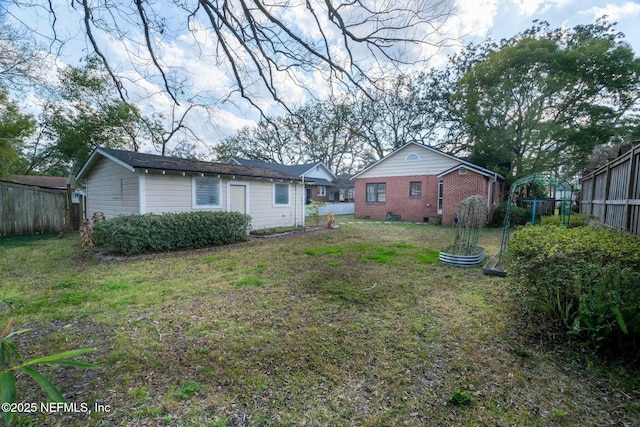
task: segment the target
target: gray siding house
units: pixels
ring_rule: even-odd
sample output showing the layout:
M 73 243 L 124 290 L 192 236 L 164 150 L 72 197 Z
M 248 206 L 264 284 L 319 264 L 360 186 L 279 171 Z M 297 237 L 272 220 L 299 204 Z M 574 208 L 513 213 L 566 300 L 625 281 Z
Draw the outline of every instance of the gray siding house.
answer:
M 96 148 L 78 174 L 76 178 L 86 180 L 87 215 L 102 211 L 106 218 L 129 214 L 164 213 L 203 211 L 235 211 L 245 213 L 252 217 L 252 229 L 259 229 L 284 226 L 304 226 L 304 187 L 299 177 L 272 169 L 169 157 L 105 148 Z

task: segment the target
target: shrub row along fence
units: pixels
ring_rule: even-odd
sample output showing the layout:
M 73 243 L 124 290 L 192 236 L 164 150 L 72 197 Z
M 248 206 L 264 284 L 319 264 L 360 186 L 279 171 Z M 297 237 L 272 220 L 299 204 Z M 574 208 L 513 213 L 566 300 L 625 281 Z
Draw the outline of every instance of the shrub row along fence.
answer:
M 0 182 L 0 236 L 15 235 L 30 235 L 40 233 L 55 233 L 65 229 L 67 221 L 67 193 L 63 192 L 4 182 Z
M 596 170 L 582 177 L 582 186 L 580 208 L 581 213 L 594 215 L 603 223 L 612 227 L 623 229 L 640 236 L 640 140 L 633 144 L 631 149 L 619 157 Z
M 566 229 L 558 226 L 524 227 L 516 231 L 509 243 L 507 254 L 508 269 L 517 299 L 526 303 L 531 309 L 544 313 L 551 324 L 560 325 L 569 333 L 576 335 L 595 349 L 626 352 L 637 355 L 640 348 L 640 239 L 617 231 L 595 227 L 579 227 Z M 535 317 L 536 327 L 540 328 L 539 318 Z

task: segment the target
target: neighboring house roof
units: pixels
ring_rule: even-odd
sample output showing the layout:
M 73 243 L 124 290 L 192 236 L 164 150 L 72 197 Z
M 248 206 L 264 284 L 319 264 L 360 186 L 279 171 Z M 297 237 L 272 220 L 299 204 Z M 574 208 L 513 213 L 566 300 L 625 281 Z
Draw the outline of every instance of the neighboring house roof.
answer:
M 353 187 L 354 185 L 353 181 L 350 179 L 352 179 L 352 175 L 345 173 L 338 175 L 336 185 L 343 187 Z
M 313 183 L 314 185 L 321 186 L 332 186 L 336 185 L 332 182 L 324 179 L 318 178 L 310 178 L 305 181 L 308 183 Z
M 289 173 L 274 170 L 270 168 L 247 166 L 225 163 L 218 163 L 164 156 L 105 148 L 97 148 L 92 153 L 76 177 L 82 179 L 86 178 L 89 172 L 98 160 L 102 157 L 108 158 L 128 170 L 143 169 L 173 171 L 189 173 L 202 173 L 257 178 L 278 179 L 299 181 L 298 177 Z
M 69 179 L 65 177 L 42 176 L 28 175 L 8 175 L 1 180 L 5 181 L 20 184 L 52 189 L 66 190 Z
M 232 157 L 228 162 L 248 166 L 254 166 L 268 168 L 295 175 L 300 177 L 304 177 L 306 182 L 313 181 L 313 184 L 329 186 L 334 184 L 327 180 L 315 178 L 307 175 L 313 172 L 317 167 L 323 167 L 335 180 L 335 175 L 321 162 L 317 162 L 299 165 L 286 165 L 275 163 L 264 162 L 255 160 L 245 159 L 237 157 Z
M 382 158 L 358 173 L 351 178 L 352 180 L 384 161 L 388 158 L 403 150 L 410 145 L 415 145 L 432 152 L 446 157 L 461 163 L 437 176 L 441 176 L 454 170 L 459 167 L 466 167 L 472 169 L 477 172 L 492 177 L 496 176 L 501 179 L 505 179 L 503 176 L 495 172 L 481 167 L 455 156 L 446 153 L 426 145 L 413 142 L 408 142 Z

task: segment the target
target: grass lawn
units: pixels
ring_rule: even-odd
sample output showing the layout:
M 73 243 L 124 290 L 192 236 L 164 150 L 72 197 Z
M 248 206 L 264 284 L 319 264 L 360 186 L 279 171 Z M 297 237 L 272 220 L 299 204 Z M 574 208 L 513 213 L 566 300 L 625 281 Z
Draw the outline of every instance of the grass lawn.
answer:
M 1 326 L 14 318 L 14 329 L 33 329 L 14 341 L 27 358 L 83 347 L 95 347 L 96 351 L 80 358 L 102 366 L 97 371 L 48 366 L 41 369 L 71 402 L 108 405 L 110 412 L 90 413 L 22 414 L 14 425 L 114 426 L 231 426 L 288 425 L 331 426 L 374 425 L 387 426 L 640 425 L 640 379 L 629 363 L 600 361 L 577 347 L 565 348 L 522 318 L 520 302 L 512 299 L 507 279 L 484 276 L 479 268 L 460 268 L 439 264 L 437 251 L 453 243 L 454 231 L 445 227 L 399 224 L 356 223 L 349 221 L 338 229 L 273 238 L 254 238 L 250 242 L 211 249 L 160 254 L 107 261 L 95 258 L 92 250 L 81 248 L 78 235 L 65 238 L 13 238 L 0 240 L 0 275 L 2 299 L 15 301 L 14 308 L 0 310 Z M 18 376 L 18 402 L 41 402 L 47 397 L 30 378 Z M 492 255 L 500 249 L 500 230 L 485 230 L 480 243 Z

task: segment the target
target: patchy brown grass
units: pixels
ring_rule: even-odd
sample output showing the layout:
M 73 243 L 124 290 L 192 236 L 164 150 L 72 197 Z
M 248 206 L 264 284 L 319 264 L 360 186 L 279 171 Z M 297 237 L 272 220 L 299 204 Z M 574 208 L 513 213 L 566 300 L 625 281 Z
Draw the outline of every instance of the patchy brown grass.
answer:
M 535 326 L 521 321 L 519 302 L 512 299 L 506 280 L 482 275 L 480 268 L 463 269 L 439 264 L 434 253 L 452 243 L 453 231 L 445 227 L 350 222 L 335 230 L 258 239 L 238 245 L 104 262 L 79 246 L 79 239 L 11 239 L 1 243 L 0 275 L 4 296 L 11 295 L 19 306 L 1 313 L 3 325 L 12 316 L 18 328 L 29 327 L 34 330 L 16 342 L 28 357 L 92 345 L 98 349 L 85 358 L 102 366 L 102 370 L 82 371 L 60 368 L 44 370 L 71 401 L 107 404 L 111 413 L 22 414 L 17 425 L 187 425 L 209 426 L 262 425 L 639 425 L 640 421 L 640 396 L 637 372 L 620 362 L 602 362 L 577 350 L 555 345 L 535 334 Z M 18 401 L 39 402 L 46 397 L 24 377 L 20 377 Z M 491 254 L 499 250 L 501 230 L 486 230 L 480 242 Z

